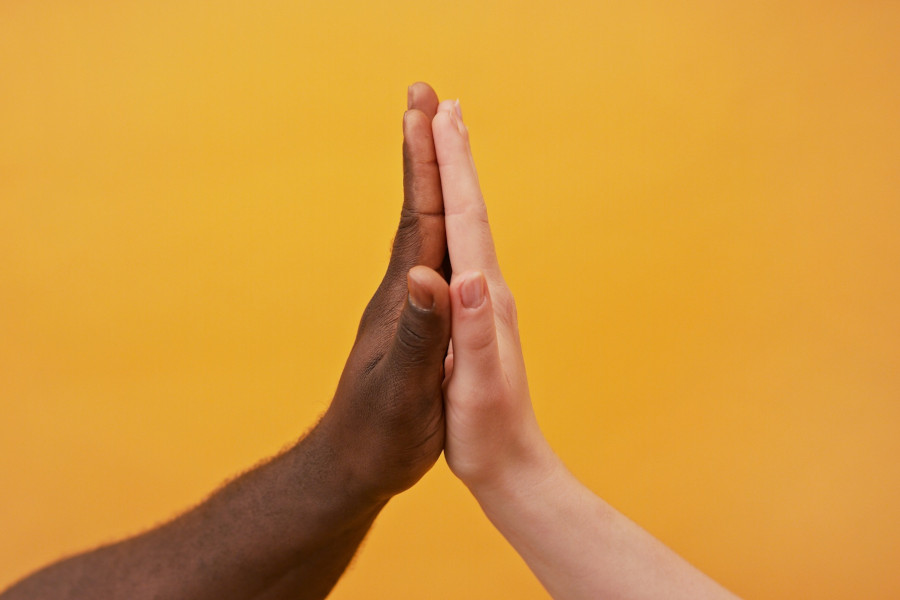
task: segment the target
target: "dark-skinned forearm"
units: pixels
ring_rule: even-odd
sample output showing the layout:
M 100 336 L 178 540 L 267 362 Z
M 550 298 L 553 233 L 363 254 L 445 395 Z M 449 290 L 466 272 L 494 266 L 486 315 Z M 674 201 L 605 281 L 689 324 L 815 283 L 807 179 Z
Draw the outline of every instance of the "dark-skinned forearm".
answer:
M 360 488 L 351 463 L 340 454 L 340 447 L 321 425 L 288 451 L 225 485 L 205 502 L 167 524 L 137 537 L 66 559 L 37 572 L 0 595 L 1 600 L 109 598 L 148 599 L 279 599 L 324 598 L 337 581 L 386 500 L 373 498 Z
M 428 84 L 411 85 L 403 125 L 404 202 L 387 274 L 366 309 L 333 402 L 316 428 L 292 449 L 226 485 L 204 503 L 167 524 L 142 535 L 56 563 L 32 575 L 0 595 L 0 600 L 44 599 L 51 600 L 87 598 L 261 600 L 320 598 L 326 596 L 352 557 L 376 516 L 390 497 L 405 490 L 421 478 L 440 456 L 444 445 L 443 366 L 450 335 L 450 303 L 447 282 L 446 250 L 441 187 L 430 125 L 439 101 Z

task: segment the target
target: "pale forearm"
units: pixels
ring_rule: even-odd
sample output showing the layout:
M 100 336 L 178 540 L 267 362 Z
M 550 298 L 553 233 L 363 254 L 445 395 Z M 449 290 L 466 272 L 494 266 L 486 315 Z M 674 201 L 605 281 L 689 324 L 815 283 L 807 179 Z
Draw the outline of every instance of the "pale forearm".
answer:
M 432 123 L 445 205 L 448 247 L 453 269 L 451 288 L 453 353 L 444 387 L 448 419 L 445 454 L 451 469 L 470 489 L 491 521 L 516 549 L 556 600 L 692 598 L 725 599 L 734 597 L 596 496 L 573 476 L 551 450 L 539 428 L 531 405 L 513 298 L 500 273 L 487 216 L 459 104 L 444 101 Z
M 597 496 L 577 480 L 554 455 L 541 468 L 524 468 L 506 475 L 504 484 L 473 490 L 486 515 L 523 558 L 555 600 L 598 599 L 731 599 L 735 597 Z
M 0 595 L 3 600 L 32 598 L 61 599 L 101 598 L 244 599 L 257 598 L 324 598 L 342 573 L 384 502 L 370 501 L 348 484 L 350 471 L 328 445 L 328 440 L 315 431 L 291 450 L 226 485 L 204 503 L 167 524 L 142 535 L 61 561 L 36 573 Z

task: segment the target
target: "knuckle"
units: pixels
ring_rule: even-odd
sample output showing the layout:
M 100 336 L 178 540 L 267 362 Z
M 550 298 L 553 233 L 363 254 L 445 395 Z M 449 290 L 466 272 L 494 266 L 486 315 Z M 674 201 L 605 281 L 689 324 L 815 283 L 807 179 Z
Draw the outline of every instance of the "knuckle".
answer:
M 403 209 L 397 231 L 393 240 L 391 258 L 389 268 L 394 270 L 411 265 L 421 251 L 423 241 L 420 226 L 420 215 L 416 212 Z
M 408 354 L 413 355 L 417 354 L 420 350 L 426 346 L 428 340 L 426 336 L 415 327 L 405 324 L 399 327 L 397 333 L 397 338 L 398 346 Z
M 358 336 L 362 336 L 370 329 L 373 323 L 377 323 L 380 315 L 383 311 L 380 303 L 373 297 L 366 306 L 362 314 L 360 321 Z
M 483 353 L 493 346 L 496 335 L 494 327 L 480 327 L 472 331 L 466 343 L 466 349 L 471 352 L 478 354 Z
M 373 314 L 376 310 L 373 304 L 373 301 L 370 301 L 365 308 L 361 316 L 357 331 L 357 340 L 363 338 L 371 328 L 377 317 Z
M 424 315 L 414 315 L 408 310 L 401 319 L 398 325 L 395 338 L 396 351 L 407 365 L 418 365 L 427 361 L 429 357 L 428 350 L 430 346 L 431 338 L 428 324 Z
M 418 229 L 419 221 L 419 213 L 413 209 L 406 207 L 404 207 L 401 211 L 400 219 L 398 227 L 398 233 L 405 232 L 414 231 Z
M 385 300 L 392 293 L 388 285 L 383 282 L 379 289 L 364 309 L 357 332 L 357 340 L 359 341 L 365 338 L 386 336 L 386 332 L 393 330 L 399 318 L 399 316 L 392 303 Z
M 505 421 L 512 408 L 509 396 L 499 381 L 492 379 L 485 381 L 480 381 L 475 385 L 470 386 L 460 394 L 456 395 L 459 407 L 467 413 L 475 418 L 476 422 L 482 423 L 501 422 Z

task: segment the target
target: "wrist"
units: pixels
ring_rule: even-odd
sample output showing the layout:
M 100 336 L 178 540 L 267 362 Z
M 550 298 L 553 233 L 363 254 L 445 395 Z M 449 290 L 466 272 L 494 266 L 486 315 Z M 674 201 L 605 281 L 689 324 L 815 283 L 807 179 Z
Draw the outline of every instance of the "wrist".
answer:
M 299 482 L 303 489 L 315 490 L 314 499 L 327 522 L 329 514 L 351 523 L 358 517 L 364 519 L 378 513 L 390 497 L 379 493 L 377 487 L 360 463 L 359 455 L 354 446 L 345 439 L 339 428 L 334 428 L 328 419 L 324 418 L 289 452 L 295 464 L 294 472 L 301 478 Z
M 587 496 L 595 497 L 582 486 L 545 442 L 543 449 L 537 449 L 533 460 L 514 469 L 508 469 L 502 478 L 497 478 L 489 484 L 470 488 L 484 514 L 494 526 L 533 568 L 535 557 L 543 556 L 552 560 L 554 556 L 565 555 L 567 540 L 576 539 L 571 529 L 580 527 Z M 566 531 L 566 535 L 560 536 L 561 531 Z
M 488 478 L 465 482 L 471 492 L 486 511 L 494 505 L 501 506 L 520 497 L 537 493 L 545 489 L 552 489 L 566 470 L 564 465 L 541 434 L 535 441 L 519 449 L 498 469 Z

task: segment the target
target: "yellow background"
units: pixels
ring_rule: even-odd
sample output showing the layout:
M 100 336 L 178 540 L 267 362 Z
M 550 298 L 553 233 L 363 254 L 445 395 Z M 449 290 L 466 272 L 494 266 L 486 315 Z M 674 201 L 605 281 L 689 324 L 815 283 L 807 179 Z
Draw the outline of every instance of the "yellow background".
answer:
M 57 2 L 8 0 L 0 9 L 0 587 L 59 556 L 140 531 L 196 503 L 224 480 L 277 451 L 308 429 L 329 402 L 363 307 L 383 273 L 401 201 L 400 128 L 407 83 L 427 79 L 443 97 L 462 99 L 506 276 L 517 298 L 534 402 L 545 433 L 575 473 L 607 500 L 738 594 L 762 599 L 898 598 L 900 585 L 900 5 L 894 2 L 392 2 Z M 441 462 L 418 486 L 389 504 L 333 598 L 546 598 L 546 594 Z

